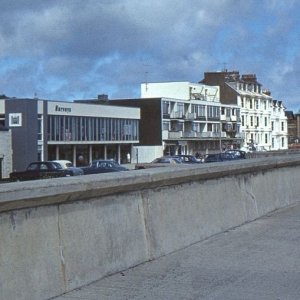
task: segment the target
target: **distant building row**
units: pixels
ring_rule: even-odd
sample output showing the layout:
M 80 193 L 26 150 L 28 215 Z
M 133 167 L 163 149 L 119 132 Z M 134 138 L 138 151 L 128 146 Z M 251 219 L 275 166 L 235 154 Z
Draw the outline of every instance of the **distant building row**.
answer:
M 282 101 L 274 100 L 269 92 L 263 90 L 255 75 L 241 75 L 237 72 L 225 72 L 209 72 L 204 74 L 204 79 L 197 83 L 183 82 L 141 83 L 141 97 L 134 99 L 119 99 L 109 100 L 102 96 L 97 99 L 74 100 L 73 102 L 64 102 L 35 99 L 20 99 L 3 97 L 0 101 L 0 127 L 2 127 L 2 134 L 7 140 L 11 139 L 11 147 L 0 145 L 0 175 L 5 178 L 12 169 L 17 170 L 25 168 L 29 162 L 36 160 L 69 159 L 76 165 L 85 164 L 96 158 L 113 158 L 122 163 L 131 162 L 148 162 L 160 155 L 184 153 L 188 154 L 217 152 L 230 147 L 239 148 L 249 146 L 263 147 L 268 150 L 288 149 L 288 130 L 287 119 Z
M 124 163 L 132 149 L 132 144 L 139 144 L 139 132 L 140 110 L 136 108 L 116 107 L 105 105 L 92 105 L 69 102 L 50 101 L 35 99 L 25 99 L 8 98 L 0 100 L 0 110 L 1 144 L 2 146 L 2 136 L 8 136 L 7 142 L 11 136 L 11 152 L 8 145 L 2 150 L 0 145 L 0 167 L 2 177 L 7 177 L 12 170 L 24 170 L 30 162 L 40 160 L 47 160 L 64 159 L 72 161 L 76 165 L 87 165 L 93 158 L 103 158 L 114 159 Z M 8 158 L 12 152 L 12 159 Z

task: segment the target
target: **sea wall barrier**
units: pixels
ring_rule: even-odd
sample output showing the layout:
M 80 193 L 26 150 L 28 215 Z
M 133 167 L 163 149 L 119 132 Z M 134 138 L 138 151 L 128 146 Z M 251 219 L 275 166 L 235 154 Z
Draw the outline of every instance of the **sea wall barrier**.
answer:
M 2 184 L 0 188 L 0 300 L 36 300 L 47 299 L 87 284 L 109 275 L 183 248 L 211 236 L 255 219 L 277 209 L 299 201 L 300 189 L 300 155 L 286 155 L 220 163 L 156 168 L 118 173 L 92 175 Z

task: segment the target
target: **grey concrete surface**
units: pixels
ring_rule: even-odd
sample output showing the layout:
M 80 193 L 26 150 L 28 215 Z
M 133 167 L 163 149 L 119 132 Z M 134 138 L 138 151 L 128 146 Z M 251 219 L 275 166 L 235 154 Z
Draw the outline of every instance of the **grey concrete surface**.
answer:
M 300 203 L 271 213 L 254 221 L 213 236 L 203 241 L 153 261 L 145 263 L 133 268 L 102 279 L 84 287 L 55 298 L 55 300 L 72 300 L 76 299 L 95 300 L 153 299 L 175 300 L 190 299 L 212 299 L 245 300 L 262 299 L 279 300 L 300 299 Z
M 194 244 L 207 238 L 263 216 L 272 211 L 299 202 L 300 188 L 299 182 L 300 168 L 300 156 L 295 157 L 266 158 L 200 166 L 167 167 L 119 173 L 100 174 L 26 182 L 20 182 L 0 185 L 0 300 L 37 300 L 48 299 L 87 285 L 94 281 L 160 257 Z

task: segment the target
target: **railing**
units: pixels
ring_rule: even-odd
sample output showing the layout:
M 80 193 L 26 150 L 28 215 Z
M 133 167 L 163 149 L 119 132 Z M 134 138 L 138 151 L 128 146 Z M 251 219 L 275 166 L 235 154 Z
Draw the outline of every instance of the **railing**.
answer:
M 178 139 L 182 137 L 183 136 L 183 132 L 181 131 L 170 131 L 168 137 L 170 139 Z
M 167 130 L 163 130 L 162 133 L 162 139 L 164 140 L 168 139 L 169 133 L 169 131 Z
M 206 120 L 206 116 L 197 115 L 196 118 L 196 120 L 200 120 L 205 121 Z
M 196 113 L 187 113 L 186 115 L 186 119 L 189 120 L 195 120 L 197 116 Z
M 163 131 L 163 139 L 171 139 L 190 138 L 226 138 L 227 136 L 226 132 L 206 132 L 186 131 L 174 131 L 166 132 L 168 131 Z M 240 138 L 244 138 L 244 134 L 242 133 L 238 133 L 240 134 L 236 134 L 236 137 Z
M 199 133 L 194 131 L 187 131 L 183 132 L 183 137 L 186 138 L 195 138 L 199 137 Z
M 220 121 L 220 117 L 207 117 L 207 120 L 210 121 Z
M 183 112 L 179 111 L 175 111 L 177 112 L 173 112 L 170 117 L 172 119 L 182 119 L 183 117 Z
M 182 137 L 187 138 L 226 138 L 226 132 L 204 132 L 188 131 L 184 131 Z
M 245 133 L 241 132 L 240 133 L 236 133 L 235 137 L 238 138 L 243 138 L 244 140 L 245 136 Z

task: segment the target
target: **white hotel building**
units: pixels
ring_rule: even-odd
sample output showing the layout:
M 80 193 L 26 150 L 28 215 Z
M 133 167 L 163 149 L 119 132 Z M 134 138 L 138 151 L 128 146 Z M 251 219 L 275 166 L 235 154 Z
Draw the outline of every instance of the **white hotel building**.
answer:
M 204 79 L 200 82 L 209 85 L 218 85 L 220 88 L 220 99 L 221 103 L 232 104 L 238 105 L 241 109 L 241 131 L 244 135 L 244 146 L 249 145 L 253 145 L 259 148 L 264 148 L 267 150 L 279 150 L 288 148 L 288 133 L 287 118 L 285 115 L 285 108 L 282 101 L 274 100 L 271 96 L 270 92 L 262 89 L 262 85 L 257 80 L 255 74 L 246 74 L 240 76 L 239 72 L 235 71 L 229 72 L 226 71 L 222 72 L 210 72 L 204 73 Z

